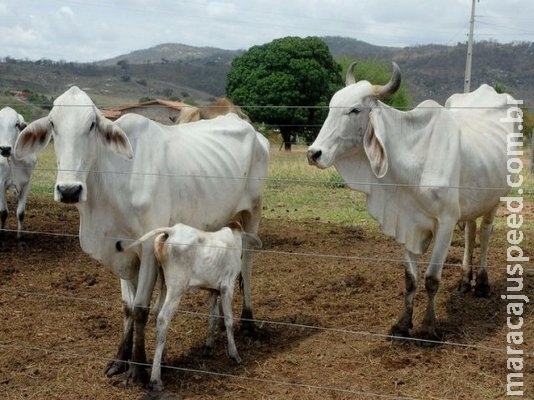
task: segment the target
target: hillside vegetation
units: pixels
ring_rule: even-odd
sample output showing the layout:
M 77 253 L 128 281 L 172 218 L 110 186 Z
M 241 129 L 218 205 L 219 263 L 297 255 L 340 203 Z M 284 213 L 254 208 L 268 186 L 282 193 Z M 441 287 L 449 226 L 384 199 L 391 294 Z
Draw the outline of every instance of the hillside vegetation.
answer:
M 88 92 L 99 106 L 118 106 L 137 103 L 140 99 L 153 98 L 181 99 L 192 104 L 204 103 L 215 97 L 225 95 L 226 77 L 233 59 L 243 52 L 204 47 L 200 48 L 179 44 L 167 43 L 147 49 L 139 50 L 107 60 L 102 60 L 91 63 L 72 63 L 43 60 L 36 61 L 18 60 L 7 57 L 0 62 L 0 101 L 7 104 L 25 100 L 19 97 L 14 98 L 11 94 L 27 91 L 41 95 L 50 101 L 74 83 Z M 450 94 L 463 91 L 466 51 L 466 45 L 447 46 L 431 45 L 401 48 L 377 46 L 353 39 L 337 37 L 322 37 L 334 58 L 373 59 L 388 63 L 395 60 L 401 68 L 406 85 L 415 104 L 429 97 L 442 103 Z M 506 44 L 491 42 L 477 42 L 474 47 L 471 88 L 475 88 L 483 82 L 502 87 L 516 98 L 524 100 L 526 107 L 532 109 L 534 97 L 534 69 L 531 64 L 534 57 L 534 44 L 530 42 Z

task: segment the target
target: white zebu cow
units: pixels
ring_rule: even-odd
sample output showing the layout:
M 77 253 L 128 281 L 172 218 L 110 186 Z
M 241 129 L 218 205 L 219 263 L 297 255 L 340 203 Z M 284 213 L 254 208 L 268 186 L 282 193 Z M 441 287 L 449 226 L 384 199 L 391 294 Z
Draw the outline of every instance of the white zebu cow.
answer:
M 390 82 L 384 86 L 373 85 L 366 81 L 355 82 L 352 63 L 347 73 L 346 87 L 337 92 L 331 100 L 328 115 L 314 143 L 309 147 L 307 156 L 310 164 L 324 169 L 334 165 L 349 187 L 366 193 L 368 211 L 379 222 L 384 233 L 405 246 L 406 282 L 405 311 L 391 330 L 391 335 L 406 336 L 412 326 L 413 304 L 417 286 L 419 255 L 425 252 L 433 238 L 434 246 L 425 278 L 428 301 L 422 328 L 423 337 L 436 337 L 434 302 L 441 278 L 443 267 L 456 223 L 463 220 L 468 222 L 469 230 L 464 263 L 470 263 L 471 259 L 473 229 L 477 217 L 482 216 L 481 237 L 481 260 L 475 288 L 478 295 L 489 295 L 489 289 L 486 269 L 487 245 L 495 212 L 501 197 L 508 193 L 507 174 L 507 134 L 514 131 L 514 122 L 501 123 L 499 119 L 507 117 L 508 101 L 515 104 L 512 98 L 504 94 L 498 94 L 486 84 L 471 93 L 452 98 L 448 103 L 449 107 L 470 103 L 470 108 L 448 109 L 433 101 L 425 101 L 412 111 L 404 112 L 392 108 L 378 100 L 390 96 L 398 89 L 401 80 L 400 69 L 393 63 L 394 71 Z M 461 282 L 461 290 L 470 289 L 469 276 L 467 271 Z
M 80 214 L 80 244 L 84 251 L 110 269 L 121 278 L 121 290 L 124 303 L 125 331 L 115 360 L 111 362 L 106 371 L 108 377 L 123 372 L 127 367 L 126 361 L 131 359 L 127 379 L 142 383 L 146 377 L 144 366 L 146 358 L 144 337 L 150 299 L 157 271 L 152 246 L 143 246 L 134 253 L 118 253 L 115 248 L 117 238 L 136 239 L 156 227 L 169 226 L 179 222 L 207 231 L 218 230 L 232 220 L 241 221 L 245 232 L 257 234 L 262 208 L 262 193 L 268 166 L 269 142 L 249 124 L 232 114 L 211 120 L 180 126 L 164 126 L 136 114 L 127 114 L 113 123 L 104 117 L 86 93 L 76 87 L 72 87 L 56 99 L 49 116 L 32 122 L 21 134 L 16 144 L 15 153 L 18 157 L 25 157 L 42 149 L 53 137 L 58 166 L 58 174 L 54 189 L 55 201 L 75 204 Z M 242 318 L 252 319 L 250 288 L 252 261 L 250 252 L 245 250 L 242 275 L 244 291 Z
M 13 109 L 9 107 L 4 107 L 0 112 L 0 221 L 0 228 L 4 230 L 8 214 L 8 208 L 6 195 L 9 189 L 14 189 L 17 194 L 17 238 L 19 241 L 22 237 L 23 223 L 27 198 L 29 193 L 31 176 L 36 164 L 36 155 L 31 155 L 20 160 L 13 157 L 13 149 L 20 133 L 26 126 L 24 118 Z
M 213 351 L 215 330 L 219 315 L 217 304 L 218 294 L 221 299 L 221 304 L 227 336 L 229 357 L 237 363 L 242 363 L 236 347 L 233 332 L 232 302 L 235 282 L 241 271 L 243 249 L 261 249 L 261 240 L 256 236 L 244 232 L 240 223 L 233 223 L 215 232 L 207 232 L 182 224 L 177 224 L 171 227 L 156 228 L 123 249 L 127 251 L 140 245 L 157 235 L 154 241 L 154 250 L 156 258 L 163 271 L 164 289 L 159 298 L 163 303 L 158 309 L 156 346 L 150 381 L 151 390 L 164 390 L 161 378 L 161 363 L 169 325 L 184 294 L 189 291 L 200 288 L 210 290 L 210 314 L 208 335 L 205 346 L 208 353 Z M 117 249 L 122 250 L 122 242 L 117 242 Z

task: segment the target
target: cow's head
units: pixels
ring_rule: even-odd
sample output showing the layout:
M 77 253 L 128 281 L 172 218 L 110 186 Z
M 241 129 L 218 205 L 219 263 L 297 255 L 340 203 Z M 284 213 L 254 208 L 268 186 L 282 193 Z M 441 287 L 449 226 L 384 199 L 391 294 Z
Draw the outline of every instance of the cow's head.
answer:
M 0 156 L 7 158 L 11 156 L 18 136 L 20 133 L 26 126 L 24 118 L 13 109 L 9 107 L 4 107 L 0 112 Z
M 355 81 L 354 70 L 356 63 L 352 63 L 348 69 L 346 77 L 346 86 L 334 94 L 330 102 L 328 115 L 314 143 L 309 147 L 307 155 L 309 164 L 322 168 L 327 168 L 333 165 L 337 160 L 357 153 L 364 150 L 368 157 L 373 171 L 378 178 L 384 176 L 387 171 L 387 155 L 380 135 L 376 134 L 371 115 L 373 108 L 379 106 L 378 100 L 387 98 L 395 93 L 400 86 L 401 78 L 400 70 L 397 64 L 393 62 L 393 73 L 389 82 L 384 85 L 373 85 L 367 81 Z
M 102 173 L 102 171 L 94 171 L 96 158 L 103 156 L 103 147 L 107 147 L 116 153 L 126 158 L 132 158 L 132 149 L 128 138 L 121 129 L 103 116 L 86 93 L 76 87 L 72 87 L 54 101 L 54 105 L 48 116 L 37 120 L 29 124 L 21 133 L 15 145 L 15 154 L 16 158 L 22 158 L 29 154 L 37 152 L 46 146 L 52 137 L 54 142 L 58 171 L 54 192 L 54 199 L 59 202 L 70 203 L 77 203 L 87 200 L 87 178 L 90 173 Z

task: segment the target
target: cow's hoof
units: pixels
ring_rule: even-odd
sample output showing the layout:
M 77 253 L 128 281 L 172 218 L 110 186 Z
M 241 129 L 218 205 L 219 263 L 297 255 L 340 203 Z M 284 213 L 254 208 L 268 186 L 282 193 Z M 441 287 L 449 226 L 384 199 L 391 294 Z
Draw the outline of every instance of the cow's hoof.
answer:
M 400 342 L 405 340 L 410 337 L 409 330 L 398 325 L 394 325 L 390 330 L 388 334 L 387 340 L 388 340 L 392 342 Z
M 231 359 L 238 365 L 242 363 L 242 359 L 241 358 L 238 354 L 233 354 L 235 355 L 229 355 L 230 360 Z
M 148 385 L 148 389 L 153 392 L 162 392 L 164 388 L 162 382 L 160 381 L 151 381 Z
M 119 361 L 115 360 L 110 362 L 107 366 L 105 370 L 106 377 L 110 377 L 124 373 L 128 370 L 128 363 L 125 361 Z
M 418 339 L 415 340 L 415 342 L 418 346 L 428 348 L 435 347 L 442 343 L 442 337 L 441 337 L 437 334 L 435 330 L 424 330 L 418 334 Z
M 214 352 L 214 348 L 211 346 L 204 346 L 203 351 L 203 356 L 206 357 L 210 358 L 213 357 Z
M 149 380 L 148 374 L 144 367 L 139 365 L 134 364 L 130 364 L 126 377 L 124 381 L 124 387 L 135 386 L 142 386 L 142 387 L 146 386 Z
M 478 281 L 475 287 L 475 296 L 478 297 L 488 298 L 490 297 L 491 291 L 490 286 L 486 283 L 480 283 L 479 285 Z
M 259 336 L 258 331 L 257 333 L 257 328 L 254 322 L 249 320 L 242 320 L 239 328 L 239 332 L 244 334 L 246 336 L 253 339 L 257 339 Z
M 457 289 L 458 293 L 463 294 L 469 293 L 470 292 L 472 288 L 470 284 L 469 283 L 464 281 L 460 281 Z

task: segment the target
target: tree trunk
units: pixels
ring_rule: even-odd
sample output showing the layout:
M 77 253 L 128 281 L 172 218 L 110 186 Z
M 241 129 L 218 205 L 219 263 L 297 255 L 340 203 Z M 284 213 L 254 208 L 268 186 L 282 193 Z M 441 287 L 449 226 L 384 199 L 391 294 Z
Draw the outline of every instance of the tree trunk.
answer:
M 281 129 L 281 135 L 283 140 L 284 148 L 285 151 L 291 151 L 291 133 L 288 131 Z

